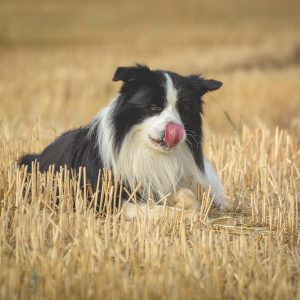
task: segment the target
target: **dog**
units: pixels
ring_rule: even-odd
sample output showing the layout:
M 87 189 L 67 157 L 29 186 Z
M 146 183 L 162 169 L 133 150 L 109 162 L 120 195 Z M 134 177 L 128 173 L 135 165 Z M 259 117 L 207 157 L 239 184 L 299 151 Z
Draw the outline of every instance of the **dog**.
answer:
M 210 192 L 216 206 L 222 209 L 229 208 L 229 203 L 224 196 L 223 187 L 215 170 L 204 157 L 202 144 L 203 138 L 202 125 L 203 103 L 203 96 L 207 93 L 218 89 L 222 86 L 222 82 L 212 79 L 205 79 L 197 75 L 183 76 L 173 72 L 161 70 L 151 70 L 148 66 L 139 64 L 128 67 L 118 67 L 113 77 L 113 81 L 121 81 L 122 85 L 118 93 L 108 105 L 98 113 L 94 119 L 86 126 L 65 132 L 44 149 L 40 154 L 27 154 L 19 159 L 18 166 L 27 165 L 30 172 L 32 162 L 38 162 L 40 171 L 46 172 L 52 164 L 55 171 L 59 171 L 61 166 L 77 170 L 81 167 L 85 167 L 87 179 L 95 192 L 100 169 L 110 169 L 115 177 L 121 178 L 132 192 L 141 181 L 142 186 L 139 192 L 139 204 L 145 208 L 143 204 L 149 197 L 157 201 L 168 193 L 189 195 L 193 203 L 192 208 L 197 209 L 198 205 L 193 191 L 198 183 L 205 188 L 210 187 Z M 127 205 L 126 215 L 133 218 L 136 214 L 132 206 Z

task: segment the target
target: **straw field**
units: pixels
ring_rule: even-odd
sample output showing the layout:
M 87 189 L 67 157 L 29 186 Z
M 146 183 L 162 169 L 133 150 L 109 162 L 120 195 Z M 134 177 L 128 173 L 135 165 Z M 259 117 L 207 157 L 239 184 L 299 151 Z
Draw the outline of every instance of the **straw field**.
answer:
M 48 1 L 0 1 L 0 299 L 300 299 L 300 44 L 299 33 L 300 25 L 298 1 L 217 1 L 209 3 L 204 1 L 172 1 L 158 2 L 118 1 L 104 2 Z M 31 176 L 16 168 L 15 161 L 22 153 L 39 151 L 63 131 L 87 123 L 113 96 L 120 85 L 110 81 L 118 65 L 129 65 L 136 62 L 146 63 L 152 68 L 169 69 L 183 74 L 196 73 L 223 81 L 224 88 L 205 97 L 205 152 L 220 174 L 227 196 L 234 206 L 231 211 L 221 212 L 213 207 L 205 190 L 198 193 L 201 208 L 191 220 L 183 220 L 182 216 L 166 214 L 160 218 L 125 220 L 122 213 L 97 213 L 87 200 L 89 189 L 80 190 L 77 179 L 64 172 L 42 174 L 35 170 Z M 115 201 L 121 184 L 110 180 L 110 172 L 103 172 L 104 187 L 100 194 L 94 194 L 92 199 L 100 198 L 107 202 Z

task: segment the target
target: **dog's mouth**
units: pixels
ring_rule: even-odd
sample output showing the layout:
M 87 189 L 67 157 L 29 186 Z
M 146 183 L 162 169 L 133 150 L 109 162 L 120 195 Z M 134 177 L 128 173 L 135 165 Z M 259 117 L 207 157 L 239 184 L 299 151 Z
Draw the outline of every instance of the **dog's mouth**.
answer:
M 165 151 L 169 151 L 173 149 L 184 139 L 185 131 L 184 127 L 182 125 L 171 122 L 166 125 L 166 126 L 164 134 L 164 137 L 160 139 L 156 139 L 152 137 L 149 134 L 149 137 L 152 143 L 155 146 Z
M 152 143 L 153 144 L 157 147 L 159 147 L 165 151 L 170 151 L 175 147 L 168 146 L 163 139 L 155 139 L 150 136 L 149 137 Z

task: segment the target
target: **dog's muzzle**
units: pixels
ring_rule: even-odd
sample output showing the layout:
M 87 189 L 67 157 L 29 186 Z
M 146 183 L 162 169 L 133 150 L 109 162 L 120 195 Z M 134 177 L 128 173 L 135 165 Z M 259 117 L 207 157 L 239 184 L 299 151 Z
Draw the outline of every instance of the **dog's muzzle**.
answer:
M 169 147 L 173 147 L 177 145 L 182 139 L 184 135 L 185 131 L 183 126 L 178 124 L 174 123 L 171 122 L 166 125 L 164 140 L 165 144 Z

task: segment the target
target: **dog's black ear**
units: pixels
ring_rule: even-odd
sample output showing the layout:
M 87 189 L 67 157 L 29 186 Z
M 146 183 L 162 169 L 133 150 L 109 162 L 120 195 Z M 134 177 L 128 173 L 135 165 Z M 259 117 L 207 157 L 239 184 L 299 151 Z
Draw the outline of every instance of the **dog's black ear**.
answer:
M 148 66 L 144 65 L 136 64 L 138 65 L 127 67 L 118 67 L 114 75 L 112 80 L 115 81 L 120 81 L 120 80 L 124 82 L 135 81 L 143 78 L 148 74 L 151 72 Z
M 219 89 L 221 86 L 222 88 L 223 83 L 217 80 L 211 79 L 203 79 L 203 81 L 204 85 L 208 92 L 209 91 L 213 91 Z
M 199 92 L 201 96 L 208 92 L 210 92 L 219 89 L 223 84 L 223 83 L 217 80 L 211 79 L 204 79 L 197 75 L 192 75 L 188 77 L 195 89 Z

